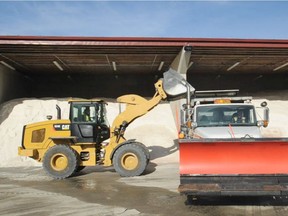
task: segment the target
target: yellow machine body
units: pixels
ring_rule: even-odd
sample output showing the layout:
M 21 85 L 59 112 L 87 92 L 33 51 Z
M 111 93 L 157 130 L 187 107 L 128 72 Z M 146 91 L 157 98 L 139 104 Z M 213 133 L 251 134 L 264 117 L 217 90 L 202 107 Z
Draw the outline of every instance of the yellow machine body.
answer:
M 23 135 L 22 146 L 18 148 L 18 154 L 21 156 L 27 156 L 32 158 L 37 161 L 42 162 L 44 156 L 47 150 L 52 147 L 58 144 L 64 144 L 68 145 L 76 151 L 79 155 L 83 152 L 89 152 L 89 160 L 84 161 L 80 161 L 79 166 L 94 166 L 96 163 L 96 156 L 95 154 L 96 150 L 95 143 L 77 143 L 76 137 L 71 136 L 71 132 L 69 128 L 70 120 L 49 120 L 45 121 L 31 124 L 25 126 L 23 130 Z
M 167 97 L 163 89 L 162 80 L 160 80 L 155 84 L 156 90 L 154 97 L 148 100 L 138 95 L 125 95 L 117 98 L 117 102 L 127 104 L 126 109 L 117 116 L 114 121 L 111 128 L 106 129 L 110 134 L 106 138 L 101 135 L 103 128 L 100 124 L 84 123 L 83 122 L 77 123 L 80 118 L 75 110 L 78 107 L 82 108 L 86 106 L 96 106 L 98 110 L 102 109 L 102 114 L 98 117 L 106 118 L 103 106 L 106 102 L 99 100 L 71 100 L 70 111 L 70 120 L 65 120 L 61 119 L 51 120 L 25 125 L 23 129 L 23 133 L 22 146 L 17 149 L 20 156 L 26 156 L 38 161 L 45 163 L 44 158 L 51 149 L 56 146 L 61 146 L 65 145 L 63 148 L 69 147 L 72 151 L 72 158 L 74 154 L 77 161 L 77 167 L 95 166 L 96 165 L 111 166 L 113 163 L 113 157 L 119 147 L 128 143 L 133 148 L 137 148 L 136 152 L 127 152 L 123 150 L 123 154 L 119 160 L 119 165 L 125 169 L 130 170 L 135 169 L 141 165 L 140 163 L 148 163 L 149 159 L 149 154 L 148 150 L 143 144 L 135 142 L 128 141 L 123 137 L 127 126 L 135 119 L 145 114 Z M 50 162 L 46 162 L 53 172 L 56 170 L 65 171 L 70 165 L 70 156 L 60 151 L 52 154 L 49 158 Z M 101 143 L 97 137 L 93 137 L 93 141 L 89 139 L 80 139 L 75 134 L 75 128 L 84 127 L 80 134 L 93 126 L 93 131 L 98 130 Z M 140 160 L 138 154 L 144 154 L 146 159 Z M 102 142 L 110 137 L 109 143 Z

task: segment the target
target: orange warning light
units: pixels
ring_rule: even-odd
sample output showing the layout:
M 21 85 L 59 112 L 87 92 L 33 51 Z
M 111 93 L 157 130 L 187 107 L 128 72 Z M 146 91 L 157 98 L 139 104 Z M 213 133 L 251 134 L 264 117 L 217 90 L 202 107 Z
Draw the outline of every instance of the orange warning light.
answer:
M 229 99 L 215 99 L 214 102 L 216 104 L 224 104 L 231 103 L 231 100 Z

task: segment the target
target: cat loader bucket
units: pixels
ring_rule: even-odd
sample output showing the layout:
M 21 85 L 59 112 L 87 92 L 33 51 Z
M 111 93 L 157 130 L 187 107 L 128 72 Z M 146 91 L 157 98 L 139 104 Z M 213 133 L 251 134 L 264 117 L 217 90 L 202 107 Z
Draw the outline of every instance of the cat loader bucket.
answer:
M 193 94 L 195 90 L 180 74 L 171 68 L 168 71 L 163 74 L 163 88 L 167 95 L 174 98 L 182 96 L 190 92 L 191 95 L 191 93 Z
M 188 96 L 189 98 L 189 105 L 190 103 L 190 98 L 191 94 L 194 94 L 195 89 L 189 84 L 181 74 L 186 74 L 189 67 L 189 64 L 191 56 L 192 46 L 187 45 L 182 47 L 182 49 L 175 58 L 171 64 L 169 70 L 163 74 L 163 88 L 167 95 L 171 98 L 178 98 L 182 96 L 187 96 L 187 103 L 188 101 Z

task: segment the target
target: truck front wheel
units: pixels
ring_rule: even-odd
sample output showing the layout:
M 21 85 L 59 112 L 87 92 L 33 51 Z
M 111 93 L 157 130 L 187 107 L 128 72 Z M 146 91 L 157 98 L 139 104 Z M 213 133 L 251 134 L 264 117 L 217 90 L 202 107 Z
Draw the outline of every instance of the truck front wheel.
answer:
M 147 161 L 148 159 L 142 147 L 134 143 L 130 143 L 119 147 L 115 152 L 115 153 L 113 157 L 113 165 L 115 169 L 120 175 L 120 176 L 127 177 L 137 176 L 141 175 L 144 171 L 147 165 Z
M 43 159 L 43 167 L 47 174 L 56 179 L 62 179 L 67 178 L 74 174 L 78 167 L 79 161 L 77 154 L 73 149 L 66 145 L 55 145 L 46 152 Z

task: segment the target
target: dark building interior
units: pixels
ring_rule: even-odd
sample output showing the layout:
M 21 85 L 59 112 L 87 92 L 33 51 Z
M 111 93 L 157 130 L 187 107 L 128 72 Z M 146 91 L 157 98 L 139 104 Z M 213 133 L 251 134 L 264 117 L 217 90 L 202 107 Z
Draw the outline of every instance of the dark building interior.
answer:
M 163 76 L 163 72 L 167 71 L 172 62 L 184 46 L 191 46 L 192 50 L 187 73 L 187 80 L 198 90 L 229 89 L 240 89 L 241 93 L 245 95 L 268 90 L 287 90 L 288 78 L 288 40 L 211 39 L 179 38 L 101 38 L 79 37 L 46 37 L 0 36 L 0 79 L 1 87 L 0 102 L 21 97 L 71 97 L 94 98 L 115 98 L 121 95 L 132 93 L 149 97 L 154 95 L 154 83 Z

